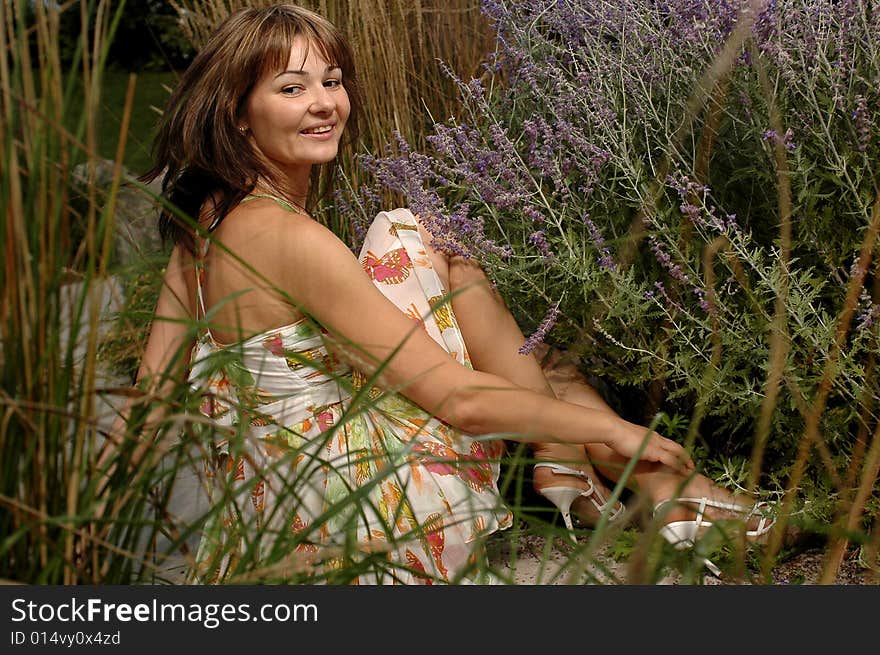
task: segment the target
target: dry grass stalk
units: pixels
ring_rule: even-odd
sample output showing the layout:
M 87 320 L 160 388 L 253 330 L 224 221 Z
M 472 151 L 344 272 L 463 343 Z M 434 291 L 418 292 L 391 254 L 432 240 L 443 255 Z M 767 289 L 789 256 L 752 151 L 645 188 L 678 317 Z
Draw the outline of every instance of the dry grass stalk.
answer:
M 100 299 L 92 292 L 73 292 L 66 284 L 74 266 L 85 290 L 92 280 L 105 274 L 112 237 L 113 198 L 121 180 L 121 164 L 117 169 L 109 207 L 101 204 L 94 184 L 101 76 L 115 3 L 77 0 L 58 6 L 17 0 L 0 5 L 0 49 L 9 56 L 0 58 L 0 110 L 4 119 L 0 133 L 3 217 L 0 247 L 4 254 L 0 331 L 4 348 L 0 362 L 4 382 L 0 436 L 3 488 L 2 531 L 17 538 L 4 544 L 2 565 L 29 580 L 45 579 L 70 584 L 81 582 L 89 566 L 113 551 L 117 557 L 126 548 L 110 548 L 87 537 L 80 520 L 89 515 L 92 499 L 87 498 L 97 421 L 94 403 Z M 80 17 L 83 50 L 73 71 L 64 69 L 59 49 L 60 15 L 64 10 Z M 78 215 L 69 202 L 75 164 L 84 160 L 88 171 L 87 223 L 81 245 L 73 244 L 71 234 Z M 119 149 L 124 148 L 133 98 L 130 87 Z M 63 126 L 72 115 L 81 117 L 79 135 L 70 134 Z M 72 92 L 71 76 L 82 78 L 82 93 Z M 84 354 L 77 351 L 77 343 L 85 341 Z

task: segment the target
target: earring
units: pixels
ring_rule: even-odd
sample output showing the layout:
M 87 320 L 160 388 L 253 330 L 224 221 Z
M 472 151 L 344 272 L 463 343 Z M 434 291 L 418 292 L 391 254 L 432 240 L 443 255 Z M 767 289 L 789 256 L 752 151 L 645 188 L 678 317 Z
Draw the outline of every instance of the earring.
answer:
M 248 127 L 246 126 L 239 126 L 238 129 L 240 133 L 244 134 L 248 131 Z

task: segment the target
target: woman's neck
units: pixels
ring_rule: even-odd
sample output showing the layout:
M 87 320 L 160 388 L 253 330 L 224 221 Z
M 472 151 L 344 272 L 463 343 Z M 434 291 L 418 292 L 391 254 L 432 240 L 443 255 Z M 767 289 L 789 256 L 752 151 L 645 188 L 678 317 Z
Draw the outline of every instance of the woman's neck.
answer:
M 307 202 L 308 192 L 308 183 L 304 186 L 291 184 L 286 188 L 280 189 L 276 186 L 261 180 L 255 186 L 251 193 L 254 195 L 266 195 L 279 197 L 291 203 L 297 209 L 304 214 L 308 213 L 305 208 Z
M 312 165 L 298 166 L 294 169 L 287 172 L 287 180 L 288 184 L 287 197 L 302 208 L 306 205 L 309 194 Z

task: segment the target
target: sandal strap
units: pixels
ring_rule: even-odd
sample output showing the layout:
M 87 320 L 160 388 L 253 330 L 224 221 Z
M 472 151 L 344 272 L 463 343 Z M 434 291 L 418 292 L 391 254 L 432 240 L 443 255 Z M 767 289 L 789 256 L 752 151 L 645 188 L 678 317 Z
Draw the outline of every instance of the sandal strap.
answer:
M 771 503 L 764 501 L 757 502 L 751 507 L 711 499 L 707 497 L 674 497 L 658 502 L 654 508 L 655 516 L 663 506 L 672 503 L 680 505 L 697 505 L 695 522 L 699 525 L 711 525 L 711 521 L 704 521 L 705 510 L 710 507 L 724 510 L 739 514 L 743 519 L 747 520 L 753 517 L 759 517 L 758 526 L 753 530 L 747 531 L 750 536 L 760 536 L 767 532 L 776 522 L 775 518 L 767 517 L 761 510 L 771 507 Z
M 672 502 L 680 504 L 687 504 L 696 505 L 704 510 L 708 507 L 720 509 L 740 514 L 748 515 L 752 515 L 761 503 L 757 503 L 752 507 L 716 500 L 706 497 L 675 497 L 659 502 L 655 508 L 661 505 Z
M 727 510 L 732 512 L 747 513 L 751 511 L 751 507 L 741 505 L 712 499 L 704 496 L 699 498 L 685 497 L 678 498 L 677 501 L 686 503 L 701 504 L 705 507 L 710 507 Z
M 591 477 L 582 471 L 551 462 L 539 462 L 534 465 L 533 469 L 542 468 L 548 468 L 557 474 L 573 476 L 583 480 L 587 485 L 587 489 L 581 490 L 580 496 L 589 498 L 598 509 L 603 510 L 592 497 L 598 494 L 594 482 Z M 552 488 L 560 485 L 550 485 L 544 488 Z
M 604 498 L 595 485 L 591 476 L 580 470 L 568 467 L 557 463 L 541 461 L 534 464 L 533 468 L 548 468 L 552 471 L 557 474 L 573 476 L 583 480 L 587 483 L 588 488 L 582 491 L 580 496 L 587 498 L 600 512 L 604 512 L 608 505 L 608 500 Z M 622 502 L 618 500 L 615 508 L 611 513 L 610 517 L 615 518 L 625 511 L 625 507 Z
M 608 507 L 610 502 L 610 498 L 605 498 L 603 494 L 594 485 L 590 499 L 593 504 L 600 512 L 604 512 Z M 618 499 L 615 504 L 615 508 L 610 513 L 610 518 L 615 519 L 616 518 L 625 511 L 625 505 Z
M 749 531 L 749 534 L 753 536 L 762 536 L 767 532 L 776 524 L 776 517 L 769 517 L 762 511 L 766 508 L 771 508 L 772 504 L 766 501 L 759 501 L 751 510 L 747 518 L 754 516 L 760 517 L 758 524 L 754 530 Z
M 590 480 L 590 476 L 580 470 L 561 465 L 553 462 L 545 462 L 541 461 L 534 464 L 534 469 L 541 468 L 548 468 L 556 473 L 575 476 L 586 480 Z

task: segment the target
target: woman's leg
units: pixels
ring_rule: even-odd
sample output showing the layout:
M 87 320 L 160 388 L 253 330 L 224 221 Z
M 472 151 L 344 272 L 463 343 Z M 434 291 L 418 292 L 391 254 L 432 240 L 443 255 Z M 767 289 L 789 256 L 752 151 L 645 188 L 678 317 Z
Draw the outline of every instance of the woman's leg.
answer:
M 734 494 L 716 484 L 710 478 L 698 473 L 686 477 L 662 465 L 644 462 L 638 462 L 625 485 L 641 496 L 652 507 L 662 501 L 677 497 L 703 497 L 722 502 L 750 506 L 752 501 L 738 501 Z M 567 359 L 563 353 L 545 348 L 543 372 L 555 395 L 565 401 L 593 408 L 599 408 L 613 411 L 596 391 L 592 388 L 573 362 Z M 603 444 L 588 444 L 585 448 L 595 467 L 607 478 L 616 482 L 620 477 L 628 461 Z M 665 521 L 686 520 L 693 516 L 693 507 L 679 506 L 669 508 Z M 707 512 L 721 516 L 723 512 Z
M 452 304 L 475 368 L 502 376 L 519 385 L 554 395 L 558 398 L 572 403 L 609 412 L 614 411 L 589 384 L 573 362 L 567 360 L 562 352 L 541 348 L 543 367 L 534 355 L 523 355 L 518 352 L 525 338 L 503 300 L 491 286 L 481 268 L 471 261 L 454 257 L 447 259 L 448 287 L 453 294 Z M 752 501 L 738 502 L 734 495 L 699 473 L 686 477 L 663 465 L 639 461 L 625 485 L 653 507 L 662 501 L 677 497 L 705 497 L 713 500 L 750 506 Z M 581 470 L 590 477 L 603 498 L 610 498 L 610 492 L 596 473 L 596 469 L 609 480 L 618 481 L 628 461 L 603 444 L 590 444 L 585 447 L 551 443 L 532 443 L 532 449 L 536 459 L 560 463 Z M 537 468 L 533 479 L 536 489 L 556 484 L 576 484 L 585 490 L 590 483 L 568 475 L 563 483 L 552 470 Z M 680 505 L 668 507 L 663 521 L 688 520 L 694 516 L 694 507 Z M 595 522 L 599 515 L 592 503 L 580 501 L 572 510 L 588 522 Z M 709 508 L 707 516 L 723 517 L 725 512 Z
M 452 306 L 474 367 L 503 377 L 518 385 L 549 395 L 554 392 L 534 355 L 523 355 L 518 352 L 525 338 L 504 302 L 491 286 L 481 268 L 472 262 L 453 256 L 435 267 L 447 275 L 443 282 L 452 294 Z M 591 497 L 579 497 L 572 507 L 572 512 L 586 524 L 596 524 L 601 513 L 596 505 L 603 506 L 611 494 L 607 486 L 593 468 L 583 447 L 569 444 L 535 442 L 530 445 L 535 459 L 562 465 L 580 471 L 585 477 L 567 475 L 549 467 L 536 467 L 533 472 L 533 483 L 536 491 L 553 486 L 570 486 L 585 491 L 592 485 L 596 494 Z M 595 402 L 591 406 L 609 409 L 595 393 Z M 613 508 L 618 511 L 624 510 L 621 504 Z

